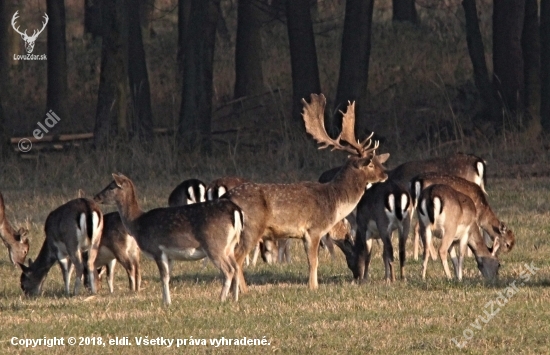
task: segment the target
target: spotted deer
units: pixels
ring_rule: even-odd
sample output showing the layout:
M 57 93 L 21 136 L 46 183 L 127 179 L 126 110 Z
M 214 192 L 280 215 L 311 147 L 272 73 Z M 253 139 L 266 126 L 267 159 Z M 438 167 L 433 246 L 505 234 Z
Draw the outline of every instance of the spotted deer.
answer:
M 23 264 L 28 253 L 29 247 L 29 241 L 26 235 L 28 234 L 28 230 L 22 227 L 17 230 L 14 229 L 8 220 L 5 215 L 5 206 L 2 194 L 0 192 L 0 237 L 8 250 L 9 259 L 14 265 Z
M 318 263 L 318 251 L 321 237 L 354 209 L 365 191 L 367 184 L 383 181 L 387 179 L 383 163 L 389 158 L 389 154 L 375 155 L 378 143 L 372 147 L 372 135 L 360 142 L 355 138 L 354 130 L 355 118 L 355 103 L 349 104 L 347 111 L 343 116 L 342 133 L 335 139 L 330 138 L 324 127 L 324 112 L 326 100 L 323 95 L 311 94 L 311 103 L 301 100 L 304 106 L 303 117 L 307 132 L 319 143 L 321 148 L 332 146 L 334 150 L 341 150 L 351 154 L 344 166 L 333 180 L 324 184 L 316 182 L 303 182 L 288 184 L 270 184 L 250 183 L 239 186 L 227 192 L 223 197 L 232 201 L 241 208 L 247 217 L 244 226 L 241 240 L 236 251 L 237 262 L 241 266 L 245 257 L 255 246 L 262 237 L 277 239 L 288 237 L 302 239 L 307 256 L 309 267 L 309 289 L 318 289 L 317 267 Z M 240 276 L 243 293 L 247 290 L 244 276 L 241 272 Z
M 485 235 L 490 239 L 490 244 L 494 243 L 500 247 L 493 248 L 493 253 L 497 253 L 501 251 L 508 252 L 512 249 L 515 243 L 515 236 L 512 230 L 508 229 L 505 223 L 501 222 L 495 214 L 489 204 L 486 195 L 478 185 L 459 177 L 436 173 L 420 174 L 411 180 L 411 193 L 414 199 L 418 198 L 422 190 L 434 184 L 442 184 L 447 185 L 469 197 L 474 203 L 476 210 L 476 219 L 478 224 L 483 230 Z
M 462 153 L 459 152 L 445 157 L 436 157 L 423 160 L 411 161 L 402 164 L 393 169 L 388 171 L 388 177 L 396 182 L 406 189 L 410 189 L 410 180 L 419 174 L 430 173 L 438 173 L 461 177 L 478 185 L 486 195 L 485 187 L 486 183 L 486 162 L 481 158 L 475 155 Z M 413 259 L 418 261 L 419 239 L 418 228 L 416 224 L 413 242 Z M 436 252 L 432 245 L 428 247 L 433 260 L 436 260 Z
M 187 205 L 206 201 L 206 185 L 201 181 L 197 179 L 189 179 L 182 182 L 173 190 L 169 196 L 168 203 L 170 207 Z
M 73 267 L 76 271 L 76 278 L 74 288 L 74 295 L 78 295 L 82 280 L 84 269 L 82 253 L 88 251 L 87 265 L 88 275 L 90 280 L 92 293 L 96 293 L 94 278 L 94 264 L 98 251 L 103 228 L 103 214 L 95 202 L 84 198 L 77 198 L 62 205 L 49 214 L 45 223 L 45 239 L 37 258 L 33 263 L 29 258 L 29 267 L 19 263 L 22 270 L 20 281 L 22 289 L 26 295 L 36 296 L 41 293 L 43 283 L 49 271 L 55 262 L 59 263 L 63 276 L 66 294 L 70 295 L 70 280 Z
M 102 204 L 116 204 L 119 214 L 126 229 L 136 240 L 142 252 L 155 261 L 159 270 L 162 286 L 163 303 L 170 306 L 171 300 L 169 285 L 171 264 L 173 260 L 193 261 L 202 259 L 208 256 L 224 275 L 224 280 L 220 299 L 225 302 L 231 287 L 234 300 L 238 301 L 238 293 L 240 266 L 235 260 L 234 251 L 240 238 L 244 220 L 243 214 L 239 208 L 229 200 L 223 199 L 190 205 L 164 208 L 158 208 L 145 212 L 141 209 L 138 203 L 136 188 L 130 179 L 120 174 L 113 174 L 113 181 L 94 197 L 95 201 Z
M 479 269 L 485 278 L 492 279 L 497 276 L 500 264 L 496 256 L 489 250 L 484 241 L 476 221 L 476 210 L 475 205 L 471 198 L 464 194 L 455 190 L 449 186 L 440 184 L 434 184 L 422 191 L 419 197 L 417 208 L 419 217 L 420 233 L 425 248 L 422 272 L 422 278 L 425 279 L 427 266 L 429 258 L 427 249 L 434 234 L 442 239 L 439 253 L 447 279 L 452 278 L 447 261 L 448 253 L 454 245 L 458 245 L 458 260 L 452 258 L 455 269 L 455 275 L 458 280 L 462 280 L 464 256 L 468 247 L 473 251 Z

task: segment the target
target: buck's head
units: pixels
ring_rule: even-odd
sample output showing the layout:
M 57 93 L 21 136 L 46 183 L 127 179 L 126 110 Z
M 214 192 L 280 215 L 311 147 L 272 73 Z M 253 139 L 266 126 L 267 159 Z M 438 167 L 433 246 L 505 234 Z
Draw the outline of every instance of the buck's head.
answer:
M 133 195 L 134 186 L 131 180 L 125 176 L 119 173 L 120 174 L 112 174 L 114 180 L 106 187 L 100 192 L 94 196 L 94 201 L 101 204 L 117 204 L 118 202 L 125 201 Z
M 23 32 L 19 32 L 19 25 L 16 29 L 16 21 L 18 17 L 18 11 L 12 16 L 12 26 L 17 33 L 20 34 L 25 43 L 25 48 L 27 53 L 30 54 L 32 53 L 34 48 L 35 42 L 39 34 L 43 32 L 49 20 L 49 18 L 47 14 L 44 15 L 45 22 L 43 22 L 43 27 L 39 30 L 34 30 L 32 35 L 30 36 L 27 35 L 27 29 Z
M 374 132 L 362 141 L 357 140 L 354 133 L 355 119 L 355 103 L 349 103 L 346 111 L 343 115 L 342 122 L 342 130 L 339 136 L 335 139 L 330 138 L 324 126 L 324 112 L 326 103 L 326 99 L 324 95 L 311 94 L 310 104 L 303 99 L 301 100 L 304 106 L 303 113 L 303 117 L 307 132 L 320 144 L 319 149 L 323 149 L 332 146 L 332 150 L 340 150 L 345 151 L 351 154 L 348 158 L 347 165 L 360 170 L 364 173 L 365 179 L 365 184 L 371 184 L 385 181 L 388 177 L 382 164 L 386 162 L 389 157 L 389 153 L 376 155 L 376 150 L 379 145 L 377 141 L 373 144 L 372 137 Z

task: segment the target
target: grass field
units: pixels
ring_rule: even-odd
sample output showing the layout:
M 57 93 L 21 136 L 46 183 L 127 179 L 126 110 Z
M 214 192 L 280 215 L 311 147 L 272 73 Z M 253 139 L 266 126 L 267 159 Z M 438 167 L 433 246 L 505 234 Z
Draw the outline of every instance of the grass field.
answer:
M 488 185 L 489 199 L 497 213 L 516 232 L 517 244 L 512 253 L 502 256 L 499 281 L 491 284 L 484 283 L 472 259 L 467 260 L 464 282 L 446 281 L 440 262 L 429 262 L 427 282 L 420 279 L 421 265 L 419 261 L 408 260 L 408 281 L 388 285 L 383 280 L 383 270 L 379 247 L 372 262 L 370 282 L 360 286 L 351 284 L 351 274 L 340 251 L 334 261 L 325 252 L 321 255 L 319 272 L 320 290 L 310 291 L 307 287 L 307 262 L 300 242 L 294 242 L 292 264 L 271 266 L 263 264 L 245 269 L 250 292 L 241 296 L 239 302 L 220 303 L 221 276 L 211 264 L 203 271 L 200 263 L 175 263 L 171 281 L 172 307 L 162 306 L 160 283 L 156 266 L 149 259 L 142 260 L 144 287 L 138 295 L 128 291 L 126 274 L 121 266 L 117 267 L 114 295 L 109 294 L 105 284 L 96 297 L 86 293 L 73 298 L 64 296 L 61 274 L 57 265 L 52 269 L 45 283 L 43 296 L 35 299 L 25 299 L 19 287 L 20 270 L 9 264 L 6 249 L 0 248 L 0 354 L 28 353 L 34 350 L 11 344 L 13 337 L 24 339 L 64 338 L 65 346 L 39 346 L 35 351 L 48 354 L 79 353 L 114 353 L 118 354 L 151 353 L 259 353 L 263 352 L 298 353 L 455 353 L 488 354 L 513 353 L 540 354 L 550 352 L 548 340 L 550 311 L 547 303 L 550 298 L 550 246 L 548 242 L 550 231 L 550 178 L 492 178 Z M 23 167 L 2 178 L 8 217 L 17 225 L 25 225 L 31 229 L 31 257 L 35 258 L 43 241 L 43 223 L 50 210 L 75 197 L 77 185 L 94 194 L 109 182 L 109 174 L 98 174 L 88 180 L 78 175 L 71 181 L 62 174 L 77 174 L 81 161 L 71 170 L 59 173 L 63 183 L 56 183 L 45 176 L 28 176 Z M 154 180 L 145 176 L 136 181 L 139 197 L 144 209 L 165 205 L 167 196 L 177 181 L 163 176 Z M 210 345 L 210 339 L 220 340 L 224 339 L 266 339 L 269 345 L 260 346 Z M 175 339 L 172 347 L 137 345 L 135 337 Z M 106 345 L 67 346 L 69 336 L 80 342 L 99 342 L 98 336 Z M 310 168 L 287 179 L 307 178 L 314 179 L 316 168 Z M 114 341 L 126 337 L 132 345 L 108 345 L 109 339 Z M 177 339 L 188 341 L 184 349 L 175 349 Z M 526 264 L 537 268 L 527 281 Z M 205 339 L 206 345 L 189 345 L 192 340 Z M 90 173 L 101 166 L 89 166 L 82 171 Z M 263 175 L 263 180 L 276 180 L 282 177 Z M 459 349 L 452 339 L 464 347 Z M 203 172 L 205 181 L 211 177 Z

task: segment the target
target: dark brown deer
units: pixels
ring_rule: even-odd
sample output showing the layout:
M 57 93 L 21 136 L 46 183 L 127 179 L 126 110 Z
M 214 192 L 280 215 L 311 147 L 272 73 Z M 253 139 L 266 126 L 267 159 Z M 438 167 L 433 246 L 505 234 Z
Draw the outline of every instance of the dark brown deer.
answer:
M 478 224 L 489 237 L 493 243 L 498 239 L 499 248 L 493 248 L 493 253 L 511 251 L 515 243 L 515 235 L 504 223 L 500 221 L 493 211 L 488 202 L 485 194 L 478 185 L 459 177 L 436 173 L 420 174 L 411 180 L 411 192 L 413 199 L 417 199 L 423 189 L 435 184 L 442 184 L 447 185 L 471 198 L 474 203 L 476 210 L 476 219 Z
M 318 289 L 317 269 L 318 263 L 318 251 L 321 237 L 329 232 L 335 224 L 349 214 L 356 206 L 363 194 L 367 184 L 383 181 L 387 179 L 383 163 L 389 158 L 389 154 L 375 155 L 375 151 L 378 147 L 377 142 L 371 149 L 372 141 L 369 137 L 361 142 L 357 141 L 354 134 L 355 112 L 355 105 L 351 103 L 343 117 L 342 133 L 335 139 L 329 138 L 324 126 L 324 112 L 326 100 L 323 95 L 311 94 L 311 104 L 302 99 L 304 106 L 303 116 L 307 132 L 324 148 L 331 146 L 335 149 L 344 151 L 352 154 L 338 174 L 330 183 L 306 182 L 287 184 L 264 184 L 250 183 L 239 186 L 227 192 L 224 197 L 232 201 L 241 208 L 247 217 L 240 242 L 236 251 L 237 262 L 241 266 L 245 257 L 255 246 L 262 237 L 277 239 L 290 237 L 302 239 L 307 253 L 309 268 L 309 289 Z M 242 290 L 246 291 L 245 278 L 241 275 Z
M 431 243 L 432 235 L 438 235 L 442 240 L 439 253 L 447 278 L 452 278 L 447 261 L 447 256 L 452 246 L 457 245 L 459 250 L 458 260 L 453 259 L 457 279 L 461 281 L 464 256 L 468 247 L 473 251 L 478 267 L 484 277 L 491 280 L 497 276 L 500 264 L 496 256 L 487 248 L 476 222 L 476 209 L 474 203 L 470 197 L 455 190 L 449 186 L 440 184 L 435 184 L 423 190 L 419 197 L 417 209 L 419 218 L 420 234 L 424 244 L 424 256 L 422 274 L 422 278 L 425 279 L 427 264 L 429 258 L 427 248 Z
M 25 237 L 28 233 L 27 229 L 21 227 L 16 231 L 5 216 L 5 206 L 2 194 L 0 192 L 0 237 L 6 247 L 7 247 L 10 261 L 15 265 L 24 263 L 29 249 L 29 240 Z
M 103 216 L 101 211 L 94 201 L 82 197 L 68 202 L 51 212 L 46 219 L 45 228 L 46 237 L 38 256 L 34 263 L 29 260 L 30 265 L 19 264 L 22 269 L 21 282 L 21 287 L 25 294 L 34 296 L 40 294 L 44 280 L 52 266 L 57 260 L 62 270 L 66 295 L 70 294 L 70 281 L 73 265 L 76 270 L 76 277 L 73 294 L 78 295 L 84 270 L 82 253 L 88 251 L 87 267 L 92 293 L 96 293 L 94 278 L 94 265 L 100 243 L 103 226 Z
M 120 174 L 113 174 L 114 181 L 94 197 L 95 201 L 104 204 L 116 204 L 119 213 L 126 229 L 136 240 L 142 252 L 147 256 L 155 260 L 158 267 L 163 287 L 163 300 L 166 305 L 171 304 L 169 285 L 171 260 L 179 260 L 190 261 L 203 259 L 207 256 L 221 270 L 225 277 L 220 298 L 223 302 L 227 298 L 231 285 L 234 299 L 238 301 L 239 265 L 235 260 L 234 254 L 235 246 L 239 241 L 244 219 L 242 212 L 234 203 L 225 199 L 183 206 L 153 209 L 147 212 L 142 211 L 138 203 L 136 190 L 132 181 L 128 178 Z
M 169 197 L 168 203 L 170 207 L 180 206 L 192 204 L 206 201 L 206 185 L 201 181 L 197 179 L 188 179 L 179 184 L 171 193 Z

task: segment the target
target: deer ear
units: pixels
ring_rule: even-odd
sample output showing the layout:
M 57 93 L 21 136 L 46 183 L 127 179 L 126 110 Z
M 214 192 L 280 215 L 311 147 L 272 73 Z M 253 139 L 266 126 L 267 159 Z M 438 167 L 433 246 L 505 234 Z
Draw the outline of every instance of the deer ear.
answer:
M 22 228 L 19 228 L 18 232 L 17 232 L 21 239 L 29 233 L 29 230 L 25 228 L 21 227 Z
M 498 238 L 497 236 L 493 242 L 492 250 L 491 254 L 495 257 L 500 246 L 499 236 Z
M 386 153 L 378 155 L 377 156 L 378 162 L 381 164 L 383 164 L 389 159 L 390 155 L 390 153 Z
M 116 175 L 118 174 L 113 173 L 112 175 L 116 184 L 119 188 L 122 188 L 123 182 L 124 184 L 125 179 L 124 175 L 120 174 Z
M 29 267 L 28 267 L 25 265 L 21 263 L 18 263 L 19 267 L 21 268 L 22 272 L 26 274 L 30 271 Z

